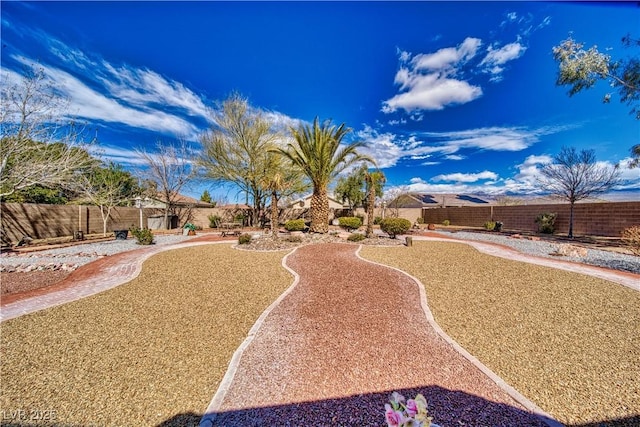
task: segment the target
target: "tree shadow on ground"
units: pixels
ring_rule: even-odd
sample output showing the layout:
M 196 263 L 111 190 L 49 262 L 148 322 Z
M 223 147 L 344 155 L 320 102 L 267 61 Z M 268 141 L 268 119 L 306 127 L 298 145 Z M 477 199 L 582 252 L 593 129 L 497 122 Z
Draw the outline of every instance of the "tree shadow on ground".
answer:
M 389 402 L 390 392 L 370 393 L 340 398 L 220 412 L 216 414 L 213 423 L 203 423 L 203 426 L 296 426 L 374 426 L 378 427 L 386 425 L 384 414 L 384 405 Z M 546 427 L 545 423 L 535 415 L 510 405 L 495 402 L 457 390 L 449 390 L 435 385 L 417 388 L 398 390 L 405 398 L 414 398 L 419 392 L 425 396 L 428 402 L 429 415 L 433 417 L 433 422 L 443 427 L 475 426 L 508 427 Z M 212 414 L 207 414 L 206 419 L 210 419 Z

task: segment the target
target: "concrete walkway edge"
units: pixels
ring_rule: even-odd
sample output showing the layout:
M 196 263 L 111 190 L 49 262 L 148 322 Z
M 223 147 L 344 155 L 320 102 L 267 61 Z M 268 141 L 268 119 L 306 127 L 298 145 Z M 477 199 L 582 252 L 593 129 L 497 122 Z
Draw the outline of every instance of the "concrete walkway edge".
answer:
M 244 352 L 251 343 L 269 314 L 290 294 L 300 281 L 300 276 L 286 264 L 287 258 L 298 250 L 295 248 L 284 256 L 281 262 L 282 266 L 294 276 L 293 282 L 261 315 L 250 330 L 246 338 L 236 350 L 233 355 L 226 372 L 216 391 L 199 424 L 200 427 L 212 427 L 218 411 L 225 398 L 227 392 L 232 383 Z

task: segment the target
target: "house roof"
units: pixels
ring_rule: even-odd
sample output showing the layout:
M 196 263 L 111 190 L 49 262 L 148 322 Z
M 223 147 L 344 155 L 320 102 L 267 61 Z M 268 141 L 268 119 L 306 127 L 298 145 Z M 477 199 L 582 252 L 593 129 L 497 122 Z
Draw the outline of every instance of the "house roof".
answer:
M 405 208 L 415 208 L 446 207 L 469 206 L 487 206 L 494 204 L 493 200 L 485 197 L 472 195 L 460 194 L 443 194 L 421 193 L 411 193 L 398 196 L 398 207 Z M 392 205 L 397 202 L 393 200 L 388 206 Z

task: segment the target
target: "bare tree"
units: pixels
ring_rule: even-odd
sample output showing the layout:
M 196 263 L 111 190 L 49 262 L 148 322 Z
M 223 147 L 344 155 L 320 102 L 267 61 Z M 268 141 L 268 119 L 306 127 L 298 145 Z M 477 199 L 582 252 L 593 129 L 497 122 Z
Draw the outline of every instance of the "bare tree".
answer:
M 36 185 L 47 187 L 64 186 L 70 182 L 73 175 L 89 167 L 94 160 L 88 153 L 88 145 L 82 141 L 82 133 L 76 124 L 65 120 L 66 101 L 60 97 L 41 69 L 29 68 L 22 77 L 10 71 L 3 74 L 0 101 L 0 199 L 19 191 Z
M 155 182 L 157 186 L 158 195 L 162 198 L 165 204 L 164 215 L 164 221 L 166 229 L 170 229 L 169 214 L 174 211 L 180 191 L 195 177 L 195 171 L 191 164 L 193 156 L 191 149 L 185 141 L 181 140 L 176 144 L 165 144 L 157 141 L 155 153 L 150 153 L 143 149 L 135 150 L 143 161 L 145 168 L 141 173 L 147 180 Z
M 573 238 L 574 203 L 594 195 L 604 193 L 617 184 L 619 177 L 619 164 L 612 167 L 596 162 L 595 150 L 583 150 L 579 152 L 573 147 L 563 147 L 559 153 L 553 158 L 553 162 L 544 166 L 541 170 L 542 177 L 539 181 L 545 189 L 555 196 L 570 202 L 570 212 L 568 237 Z
M 78 202 L 94 204 L 99 207 L 103 222 L 103 235 L 106 235 L 107 229 L 107 224 L 112 212 L 113 208 L 126 202 L 136 195 L 138 188 L 135 180 L 131 174 L 123 169 L 122 166 L 112 162 L 106 165 L 98 165 L 88 172 L 77 177 L 76 184 L 76 190 L 80 195 Z
M 411 192 L 409 186 L 401 186 L 389 189 L 384 195 L 383 201 L 388 211 L 388 216 L 395 218 L 399 217 L 400 209 L 406 207 L 412 200 L 410 196 Z

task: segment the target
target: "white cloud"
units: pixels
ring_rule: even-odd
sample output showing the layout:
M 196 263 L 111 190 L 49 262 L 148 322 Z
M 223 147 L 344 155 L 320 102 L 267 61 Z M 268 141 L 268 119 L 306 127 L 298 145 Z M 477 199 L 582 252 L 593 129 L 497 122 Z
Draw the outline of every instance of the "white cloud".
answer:
M 474 57 L 482 43 L 480 39 L 468 37 L 457 47 L 445 48 L 441 49 L 434 53 L 430 54 L 417 54 L 411 61 L 414 71 L 426 70 L 433 71 L 447 70 L 455 66 L 468 61 Z
M 93 58 L 81 51 L 73 48 L 41 31 L 37 30 L 30 34 L 49 49 L 61 65 L 53 65 L 38 61 L 23 55 L 15 55 L 11 57 L 21 64 L 30 67 L 36 65 L 42 69 L 58 92 L 69 100 L 69 115 L 86 120 L 125 124 L 124 125 L 179 137 L 195 138 L 200 131 L 196 123 L 201 126 L 207 123 L 209 115 L 202 97 L 198 95 L 180 83 L 169 79 L 151 70 L 144 68 L 135 68 L 127 65 L 115 66 L 102 59 Z
M 499 176 L 495 173 L 490 171 L 484 171 L 479 173 L 456 173 L 450 174 L 438 175 L 432 178 L 432 181 L 450 181 L 460 183 L 469 183 L 476 182 L 482 180 L 497 180 Z
M 365 125 L 365 129 L 356 133 L 359 139 L 366 141 L 367 145 L 359 151 L 373 158 L 376 162 L 379 168 L 387 168 L 395 166 L 398 160 L 404 156 L 402 146 L 405 145 L 398 141 L 395 135 L 390 133 L 379 133 L 370 127 Z
M 382 112 L 389 113 L 402 109 L 409 113 L 419 110 L 440 110 L 450 105 L 469 103 L 482 95 L 482 89 L 472 84 L 460 77 L 462 67 L 470 60 L 476 56 L 478 50 L 482 43 L 480 39 L 468 37 L 459 46 L 440 49 L 434 53 L 424 54 L 418 54 L 412 57 L 409 53 L 403 51 L 400 55 L 401 68 L 397 71 L 394 81 L 399 87 L 400 93 L 383 102 Z
M 484 64 L 495 65 L 500 65 L 504 64 L 509 61 L 519 58 L 526 51 L 526 47 L 516 41 L 515 43 L 510 43 L 497 49 L 490 47 L 488 48 L 488 52 L 484 59 L 481 61 L 480 65 L 486 65 Z
M 513 42 L 505 45 L 499 48 L 496 48 L 489 46 L 487 50 L 487 54 L 479 64 L 483 72 L 491 74 L 492 76 L 491 80 L 495 82 L 502 80 L 502 74 L 505 69 L 504 65 L 508 62 L 517 59 L 523 55 L 527 48 L 519 42 Z
M 142 110 L 129 107 L 92 89 L 75 77 L 68 73 L 56 68 L 43 66 L 45 73 L 62 94 L 71 100 L 70 114 L 76 117 L 86 119 L 120 123 L 139 128 L 185 136 L 192 137 L 198 133 L 197 127 L 180 117 L 157 110 Z
M 380 168 L 386 168 L 394 166 L 402 159 L 413 160 L 422 160 L 431 159 L 423 165 L 430 165 L 440 162 L 440 158 L 432 158 L 437 155 L 453 161 L 461 160 L 468 157 L 464 154 L 457 154 L 461 150 L 517 151 L 521 151 L 534 145 L 540 140 L 541 136 L 558 133 L 571 127 L 567 126 L 546 127 L 530 129 L 521 127 L 496 127 L 447 132 L 422 132 L 407 137 L 389 132 L 382 133 L 366 125 L 363 130 L 357 132 L 356 137 L 367 142 L 367 146 L 361 151 L 376 160 Z
M 475 148 L 493 151 L 520 151 L 529 147 L 538 142 L 541 136 L 556 133 L 567 128 L 558 126 L 559 127 L 546 127 L 535 129 L 530 129 L 519 127 L 493 127 L 447 132 L 427 132 L 420 135 L 429 139 L 436 140 L 450 148 L 450 154 L 453 154 L 462 148 Z

